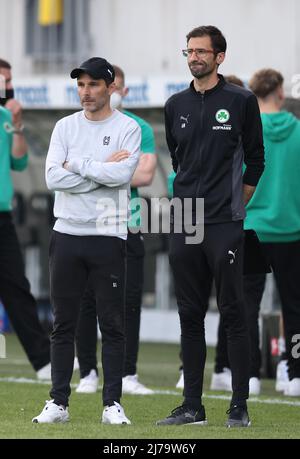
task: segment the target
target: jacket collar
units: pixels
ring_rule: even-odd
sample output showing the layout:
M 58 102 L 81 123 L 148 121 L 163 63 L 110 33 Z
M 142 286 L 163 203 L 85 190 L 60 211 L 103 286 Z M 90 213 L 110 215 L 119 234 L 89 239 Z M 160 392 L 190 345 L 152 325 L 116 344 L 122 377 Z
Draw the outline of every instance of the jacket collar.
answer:
M 197 95 L 202 95 L 200 94 L 207 96 L 216 92 L 220 90 L 226 83 L 225 79 L 224 79 L 223 75 L 219 74 L 217 74 L 219 79 L 218 83 L 212 88 L 208 90 L 207 89 L 204 93 L 200 93 L 200 92 L 195 90 L 194 83 L 194 79 L 190 84 L 190 88 L 193 93 Z

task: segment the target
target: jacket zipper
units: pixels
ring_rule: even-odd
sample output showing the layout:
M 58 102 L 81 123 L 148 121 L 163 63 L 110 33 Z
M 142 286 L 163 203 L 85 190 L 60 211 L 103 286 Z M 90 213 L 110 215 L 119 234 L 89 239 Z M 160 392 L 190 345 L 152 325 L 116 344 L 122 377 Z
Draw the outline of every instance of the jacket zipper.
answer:
M 200 126 L 201 130 L 203 128 L 204 108 L 204 94 L 201 94 L 201 113 L 200 122 Z
M 202 178 L 201 169 L 203 157 L 202 152 L 200 149 L 199 168 L 199 179 L 196 192 L 196 197 L 199 197 L 200 195 L 200 191 L 202 183 Z M 204 121 L 204 94 L 201 94 L 201 105 L 200 110 L 201 108 L 200 119 L 200 129 L 201 133 L 202 133 Z M 203 145 L 203 142 L 201 142 L 201 145 Z

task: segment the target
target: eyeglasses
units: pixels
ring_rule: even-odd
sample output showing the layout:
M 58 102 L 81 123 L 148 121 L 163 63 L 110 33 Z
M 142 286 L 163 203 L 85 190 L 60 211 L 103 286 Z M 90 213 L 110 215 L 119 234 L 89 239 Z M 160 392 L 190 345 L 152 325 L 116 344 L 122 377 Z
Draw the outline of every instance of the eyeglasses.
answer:
M 214 50 L 210 50 L 199 48 L 192 48 L 188 49 L 183 49 L 182 52 L 183 56 L 186 57 L 191 57 L 194 52 L 196 56 L 197 57 L 206 57 L 209 53 L 215 54 L 215 52 Z

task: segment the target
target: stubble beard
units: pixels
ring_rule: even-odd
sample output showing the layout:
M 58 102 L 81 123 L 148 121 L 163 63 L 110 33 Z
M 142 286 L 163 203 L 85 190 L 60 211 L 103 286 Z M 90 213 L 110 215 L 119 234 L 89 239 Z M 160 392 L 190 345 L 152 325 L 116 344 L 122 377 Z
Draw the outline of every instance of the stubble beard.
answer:
M 93 101 L 90 105 L 86 105 L 84 102 L 82 105 L 84 109 L 86 112 L 95 113 L 102 110 L 104 107 L 106 103 L 106 101 L 102 100 L 101 99 L 98 103 L 94 102 Z
M 191 73 L 196 79 L 201 80 L 201 79 L 210 75 L 214 72 L 214 68 L 213 68 L 209 66 L 205 63 L 203 64 L 202 68 L 198 69 L 193 69 L 190 67 L 194 64 L 191 63 L 189 66 Z

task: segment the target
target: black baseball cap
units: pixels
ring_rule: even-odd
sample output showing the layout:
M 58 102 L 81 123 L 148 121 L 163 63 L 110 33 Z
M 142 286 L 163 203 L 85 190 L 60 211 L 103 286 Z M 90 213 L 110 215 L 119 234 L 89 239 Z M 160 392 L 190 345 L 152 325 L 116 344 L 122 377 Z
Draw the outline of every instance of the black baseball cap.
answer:
M 78 78 L 82 73 L 86 73 L 90 76 L 95 79 L 103 79 L 108 83 L 112 83 L 115 78 L 115 72 L 113 67 L 106 59 L 98 57 L 93 57 L 82 63 L 79 67 L 72 70 L 70 74 L 72 79 Z

